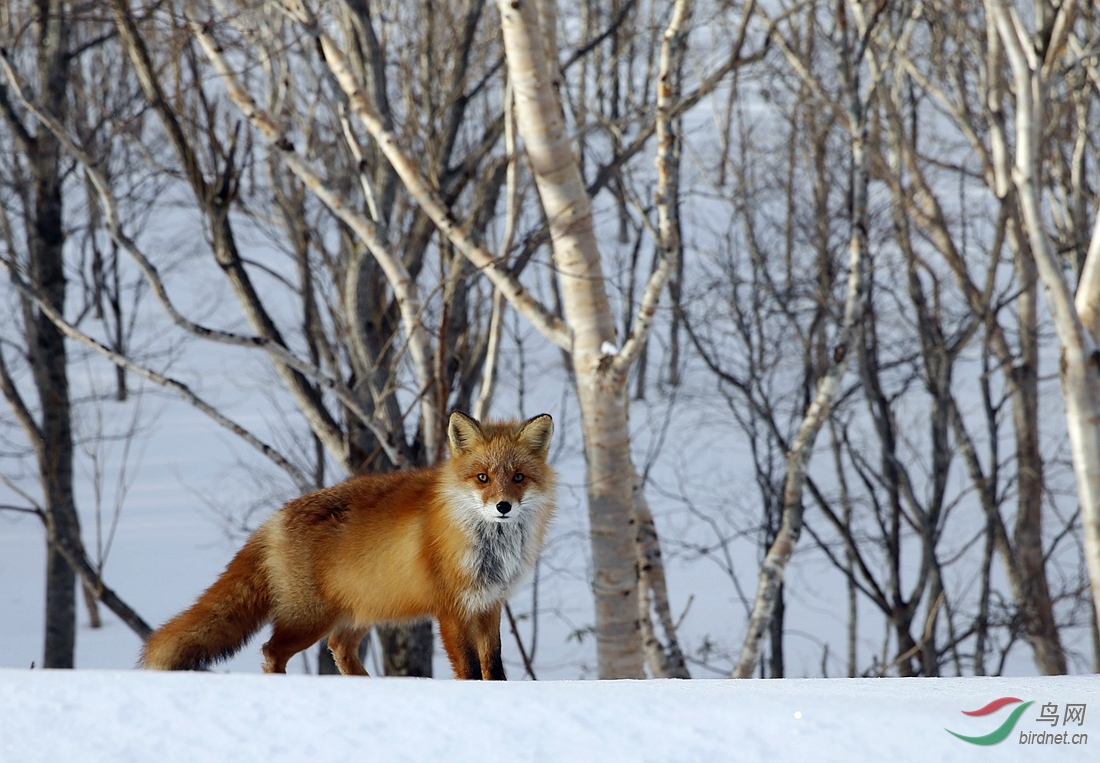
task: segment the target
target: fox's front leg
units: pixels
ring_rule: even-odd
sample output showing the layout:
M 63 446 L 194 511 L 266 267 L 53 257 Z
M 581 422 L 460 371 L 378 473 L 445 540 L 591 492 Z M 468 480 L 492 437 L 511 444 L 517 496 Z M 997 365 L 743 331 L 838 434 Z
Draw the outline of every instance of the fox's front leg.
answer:
M 506 680 L 501 654 L 500 623 L 502 606 L 499 604 L 490 610 L 477 616 L 475 623 L 475 637 L 482 676 L 489 680 Z
M 472 615 L 439 615 L 439 622 L 441 639 L 449 658 L 456 678 L 479 680 L 504 680 L 505 676 L 502 663 L 499 634 L 500 607 L 496 607 L 488 612 Z
M 441 639 L 450 661 L 456 678 L 481 680 L 482 674 L 475 642 L 470 624 L 469 618 L 451 614 L 439 614 L 438 619 Z

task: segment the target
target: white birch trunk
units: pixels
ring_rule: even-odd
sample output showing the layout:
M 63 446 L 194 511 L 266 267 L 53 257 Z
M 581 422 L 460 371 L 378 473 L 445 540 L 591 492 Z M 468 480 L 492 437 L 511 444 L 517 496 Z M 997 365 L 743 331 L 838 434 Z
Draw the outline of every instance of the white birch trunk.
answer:
M 625 369 L 641 353 L 642 345 L 636 338 L 645 336 L 652 322 L 660 295 L 682 257 L 679 220 L 680 119 L 672 116 L 672 107 L 679 94 L 680 77 L 692 4 L 689 0 L 677 0 L 662 39 L 659 62 L 656 106 L 657 184 L 655 195 L 658 218 L 658 244 L 661 250 L 660 262 L 645 290 L 631 335 L 614 362 Z M 639 618 L 643 631 L 643 644 L 651 675 L 666 678 L 691 678 L 672 621 L 663 564 L 653 517 L 645 497 L 643 484 L 639 481 L 636 488 L 635 505 L 639 575 Z M 656 625 L 660 625 L 662 634 L 658 634 Z
M 1040 163 L 1040 143 L 1047 96 L 1046 77 L 1052 59 L 1043 60 L 1031 42 L 1032 38 L 1013 8 L 1004 0 L 986 0 L 985 7 L 1005 49 L 1015 85 L 1015 156 L 1012 168 L 1012 179 L 1037 268 L 1062 347 L 1061 377 L 1073 466 L 1077 481 L 1087 569 L 1091 587 L 1094 612 L 1100 610 L 1100 353 L 1098 349 L 1097 318 L 1100 311 L 1100 220 L 1095 227 L 1075 296 L 1057 260 L 1043 216 Z M 1056 55 L 1071 25 L 1076 6 L 1075 0 L 1068 0 L 1058 10 L 1046 50 L 1048 57 Z
M 514 91 L 517 128 L 523 140 L 551 232 L 554 260 L 558 270 L 566 322 L 572 330 L 571 356 L 577 384 L 587 460 L 588 502 L 593 563 L 599 674 L 601 678 L 643 678 L 644 671 L 638 613 L 632 503 L 635 470 L 631 460 L 625 375 L 613 372 L 609 365 L 617 343 L 587 191 L 571 148 L 559 97 L 552 85 L 551 65 L 546 56 L 546 38 L 540 27 L 539 4 L 530 0 L 500 0 L 501 23 L 509 75 Z

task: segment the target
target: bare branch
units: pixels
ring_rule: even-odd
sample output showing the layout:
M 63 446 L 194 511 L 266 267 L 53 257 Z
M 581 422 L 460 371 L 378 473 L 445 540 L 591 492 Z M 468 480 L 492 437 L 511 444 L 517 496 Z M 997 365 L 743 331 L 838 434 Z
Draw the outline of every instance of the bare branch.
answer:
M 660 261 L 646 284 L 634 323 L 622 347 L 611 362 L 614 373 L 625 374 L 641 354 L 653 323 L 660 297 L 676 268 L 682 254 L 679 221 L 679 183 L 681 140 L 678 133 L 679 123 L 671 114 L 672 106 L 679 97 L 680 71 L 686 47 L 687 25 L 692 11 L 691 3 L 685 0 L 677 0 L 662 38 L 657 88 L 656 117 L 657 155 L 655 161 L 657 172 L 656 204 L 658 212 Z M 744 10 L 743 27 L 751 16 L 751 1 Z
M 319 29 L 311 13 L 301 5 L 300 17 L 309 33 L 317 40 L 324 54 L 325 62 L 348 98 L 349 106 L 372 136 L 399 176 L 409 192 L 436 226 L 467 259 L 486 275 L 520 312 L 547 338 L 563 349 L 570 349 L 571 341 L 565 325 L 519 283 L 506 267 L 483 246 L 474 240 L 465 226 L 458 222 L 430 182 L 421 172 L 417 162 L 401 148 L 396 134 L 374 110 L 345 54 L 336 41 Z
M 20 293 L 28 299 L 66 336 L 91 348 L 118 366 L 174 391 L 187 402 L 245 441 L 278 466 L 293 479 L 301 492 L 308 492 L 313 489 L 310 481 L 298 468 L 273 448 L 260 440 L 249 431 L 222 414 L 215 408 L 204 401 L 182 382 L 162 375 L 136 363 L 85 334 L 70 323 L 45 299 L 23 279 L 16 269 L 5 260 L 0 260 L 0 265 L 7 271 L 12 282 Z
M 43 438 L 42 432 L 32 415 L 9 372 L 4 356 L 2 345 L 0 345 L 0 389 L 13 411 L 17 420 L 37 453 L 41 454 Z M 5 267 L 11 267 L 5 259 Z

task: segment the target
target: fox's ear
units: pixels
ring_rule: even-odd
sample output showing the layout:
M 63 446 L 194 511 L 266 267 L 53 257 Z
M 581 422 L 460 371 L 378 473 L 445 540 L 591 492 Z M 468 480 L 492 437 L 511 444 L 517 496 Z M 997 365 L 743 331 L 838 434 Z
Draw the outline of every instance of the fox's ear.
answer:
M 548 453 L 553 432 L 553 420 L 549 414 L 542 414 L 526 421 L 520 430 L 519 438 L 534 454 L 545 459 Z
M 483 440 L 483 434 L 480 424 L 476 420 L 461 412 L 455 411 L 450 416 L 448 426 L 448 438 L 452 454 L 457 455 L 467 452 Z

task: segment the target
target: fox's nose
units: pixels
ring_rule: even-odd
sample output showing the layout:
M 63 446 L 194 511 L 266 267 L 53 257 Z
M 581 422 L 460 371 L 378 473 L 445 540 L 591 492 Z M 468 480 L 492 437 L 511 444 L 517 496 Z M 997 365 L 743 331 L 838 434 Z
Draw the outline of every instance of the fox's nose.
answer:
M 496 508 L 501 515 L 507 515 L 510 511 L 512 507 L 511 503 L 507 501 L 501 501 L 496 504 Z

